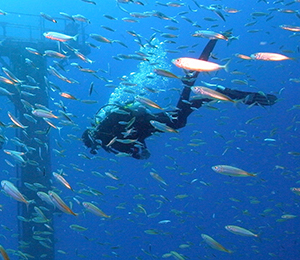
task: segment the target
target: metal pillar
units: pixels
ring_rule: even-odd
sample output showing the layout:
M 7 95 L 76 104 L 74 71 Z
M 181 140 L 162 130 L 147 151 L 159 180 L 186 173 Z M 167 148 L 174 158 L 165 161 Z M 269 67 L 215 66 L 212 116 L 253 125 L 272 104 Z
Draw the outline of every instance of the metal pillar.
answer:
M 25 113 L 31 115 L 31 111 L 26 108 L 21 101 L 22 98 L 32 105 L 40 104 L 48 108 L 49 102 L 49 95 L 44 76 L 47 76 L 47 61 L 45 57 L 34 55 L 29 55 L 25 48 L 28 47 L 33 48 L 42 53 L 46 50 L 57 50 L 57 43 L 52 41 L 45 41 L 42 33 L 46 31 L 57 31 L 50 28 L 45 28 L 45 21 L 40 16 L 30 15 L 34 18 L 40 19 L 39 27 L 28 25 L 23 25 L 4 23 L 0 23 L 2 30 L 0 50 L 0 64 L 12 72 L 15 76 L 21 80 L 26 80 L 26 76 L 29 75 L 35 79 L 38 84 L 39 89 L 30 92 L 35 96 L 25 95 L 21 92 L 20 86 L 15 86 L 16 89 L 12 90 L 12 85 L 6 88 L 15 95 L 9 96 L 15 107 L 15 111 L 11 111 L 28 129 L 16 129 L 16 136 L 28 147 L 26 155 L 26 164 L 17 166 L 17 175 L 19 182 L 17 186 L 21 193 L 25 195 L 28 200 L 35 200 L 36 204 L 30 204 L 28 208 L 24 203 L 18 203 L 18 211 L 17 215 L 22 217 L 18 219 L 19 243 L 20 259 L 24 259 L 23 253 L 27 254 L 35 259 L 41 259 L 50 260 L 54 259 L 54 239 L 53 210 L 51 209 L 44 213 L 50 221 L 46 223 L 39 223 L 33 220 L 36 215 L 35 206 L 46 206 L 37 195 L 37 191 L 41 191 L 46 192 L 51 189 L 51 151 L 49 139 L 49 131 L 50 127 L 42 118 L 36 118 L 37 123 L 29 122 L 24 116 Z M 90 49 L 85 43 L 85 32 L 84 27 L 81 23 L 78 29 L 81 33 L 79 41 L 71 43 L 85 55 L 90 54 Z M 14 33 L 20 28 L 28 30 L 28 39 L 23 39 L 18 38 L 19 35 L 10 36 L 7 29 L 12 29 Z M 27 65 L 24 58 L 30 58 L 38 68 L 33 68 Z M 66 28 L 67 20 L 59 18 L 56 19 L 63 21 L 62 25 Z M 70 58 L 78 58 L 72 53 L 70 53 Z M 20 14 L 9 12 L 13 14 L 26 16 L 28 14 Z M 62 27 L 59 32 L 64 32 Z M 39 36 L 34 38 L 35 34 Z
M 47 192 L 50 186 L 51 166 L 51 160 L 49 142 L 49 136 L 46 132 L 50 126 L 42 119 L 37 118 L 38 122 L 36 124 L 27 120 L 24 116 L 25 113 L 30 114 L 20 101 L 21 97 L 33 105 L 38 103 L 48 107 L 48 96 L 44 78 L 47 72 L 46 67 L 46 59 L 38 56 L 34 57 L 33 62 L 40 68 L 35 70 L 30 69 L 25 62 L 24 49 L 18 43 L 16 46 L 10 45 L 8 56 L 10 63 L 10 70 L 20 79 L 26 79 L 26 75 L 31 75 L 37 82 L 40 89 L 31 92 L 36 95 L 23 97 L 19 94 L 13 95 L 13 100 L 15 107 L 15 114 L 22 123 L 28 126 L 26 130 L 21 129 L 17 129 L 17 137 L 31 149 L 26 155 L 28 161 L 25 166 L 18 166 L 17 171 L 17 176 L 19 180 L 18 186 L 21 193 L 26 195 L 29 200 L 35 200 L 37 204 L 32 204 L 28 206 L 23 203 L 19 203 L 18 208 L 18 215 L 29 220 L 34 218 L 35 214 L 34 206 L 44 205 L 37 195 L 37 191 L 42 191 Z M 53 215 L 51 210 L 47 212 L 44 212 L 47 218 L 52 221 L 47 222 L 48 228 L 42 223 L 36 223 L 32 221 L 27 222 L 23 221 L 18 221 L 19 235 L 19 240 L 26 242 L 20 246 L 19 250 L 34 257 L 36 259 L 42 259 L 49 260 L 54 259 L 53 224 Z M 31 184 L 38 183 L 48 188 L 46 189 L 36 188 L 36 190 L 32 190 L 26 187 L 27 183 Z M 47 235 L 43 235 L 46 230 Z

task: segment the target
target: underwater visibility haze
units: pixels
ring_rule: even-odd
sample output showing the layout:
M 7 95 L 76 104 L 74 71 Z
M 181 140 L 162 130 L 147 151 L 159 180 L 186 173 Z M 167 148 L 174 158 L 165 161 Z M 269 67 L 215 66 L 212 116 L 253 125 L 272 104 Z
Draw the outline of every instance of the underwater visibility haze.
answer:
M 209 0 L 157 0 L 66 0 L 60 1 L 30 0 L 18 1 L 1 1 L 0 10 L 0 96 L 1 102 L 0 117 L 1 201 L 0 254 L 3 259 L 174 259 L 178 260 L 215 259 L 300 259 L 299 217 L 300 187 L 299 104 L 300 72 L 299 68 L 300 0 L 255 1 Z M 190 115 L 182 125 L 173 127 L 172 123 L 177 122 L 183 105 L 188 107 Z M 104 133 L 99 130 L 102 123 L 110 119 L 113 114 L 121 117 Z M 132 116 L 141 108 L 147 129 L 139 128 L 138 116 Z M 234 93 L 248 93 L 238 98 L 228 94 L 232 89 Z M 192 96 L 183 98 L 184 88 Z M 114 131 L 117 127 L 123 130 L 117 136 Z M 164 117 L 166 121 L 161 121 L 157 115 Z

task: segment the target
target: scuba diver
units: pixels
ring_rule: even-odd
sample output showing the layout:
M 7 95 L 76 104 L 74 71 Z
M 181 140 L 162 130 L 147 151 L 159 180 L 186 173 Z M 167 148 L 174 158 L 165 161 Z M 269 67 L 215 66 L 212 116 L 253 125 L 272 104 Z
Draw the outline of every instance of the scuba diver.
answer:
M 85 130 L 82 136 L 82 139 L 86 147 L 91 148 L 91 154 L 96 154 L 98 149 L 102 147 L 105 151 L 114 153 L 119 155 L 130 156 L 136 159 L 149 159 L 150 153 L 146 146 L 145 139 L 156 132 L 165 132 L 169 130 L 174 130 L 182 128 L 186 125 L 188 116 L 204 104 L 212 101 L 213 99 L 208 98 L 194 99 L 190 100 L 191 87 L 193 86 L 199 73 L 200 72 L 190 71 L 181 79 L 184 86 L 175 110 L 173 111 L 156 113 L 154 114 L 150 112 L 139 102 L 135 102 L 124 106 L 113 104 L 108 104 L 104 107 L 112 107 L 105 113 L 105 117 L 98 117 L 98 112 L 95 117 L 95 124 L 91 127 Z M 277 96 L 270 94 L 264 95 L 259 93 L 234 90 L 218 86 L 216 91 L 234 100 L 238 100 L 247 105 L 252 105 L 271 106 L 277 101 Z M 214 39 L 209 41 L 199 58 L 201 60 L 208 60 L 215 46 L 217 40 Z M 154 122 L 167 130 L 165 131 L 161 127 L 157 127 Z

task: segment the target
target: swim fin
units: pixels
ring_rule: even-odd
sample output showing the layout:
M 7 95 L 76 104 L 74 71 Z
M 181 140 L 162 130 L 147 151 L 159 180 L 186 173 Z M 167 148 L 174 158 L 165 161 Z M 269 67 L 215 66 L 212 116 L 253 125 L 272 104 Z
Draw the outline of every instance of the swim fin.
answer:
M 265 94 L 253 92 L 247 92 L 229 89 L 230 88 L 219 88 L 219 87 L 215 90 L 229 97 L 234 100 L 242 100 L 243 103 L 249 105 L 255 105 L 270 106 L 275 104 L 277 100 L 276 96 L 272 94 Z

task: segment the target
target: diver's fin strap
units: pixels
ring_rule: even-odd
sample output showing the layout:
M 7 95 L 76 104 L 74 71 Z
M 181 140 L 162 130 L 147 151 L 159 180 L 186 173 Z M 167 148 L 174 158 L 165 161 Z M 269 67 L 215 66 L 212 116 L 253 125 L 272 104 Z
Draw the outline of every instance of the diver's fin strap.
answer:
M 243 103 L 249 105 L 255 104 L 254 105 L 270 106 L 276 103 L 277 98 L 276 96 L 272 94 L 268 94 L 264 95 L 259 93 L 251 92 L 247 92 L 235 90 L 232 90 L 228 88 L 223 89 L 219 88 L 218 87 L 216 91 L 217 91 L 235 100 L 243 100 Z
M 277 98 L 275 95 L 271 94 L 261 95 L 263 94 L 257 93 L 253 93 L 251 94 L 246 96 L 246 97 L 243 102 L 246 104 L 250 105 L 255 103 L 255 105 L 270 106 L 275 104 L 277 100 Z

